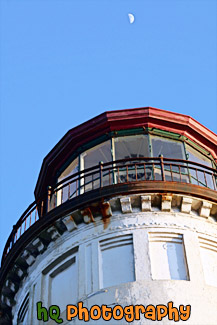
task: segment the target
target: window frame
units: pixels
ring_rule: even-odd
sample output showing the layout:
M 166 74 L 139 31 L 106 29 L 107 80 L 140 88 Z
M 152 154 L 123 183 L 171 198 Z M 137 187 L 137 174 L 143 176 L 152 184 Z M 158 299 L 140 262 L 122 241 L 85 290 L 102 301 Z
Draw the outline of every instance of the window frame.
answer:
M 217 168 L 217 165 L 212 155 L 207 151 L 203 148 L 186 137 L 176 133 L 165 131 L 158 129 L 149 129 L 143 130 L 145 129 L 132 129 L 116 131 L 110 132 L 107 136 L 103 136 L 95 140 L 88 142 L 82 147 L 77 151 L 77 154 L 73 154 L 57 173 L 56 176 L 56 183 L 58 183 L 58 179 L 61 174 L 68 168 L 71 163 L 77 159 L 78 159 L 78 171 L 81 172 L 84 170 L 84 166 L 82 156 L 87 151 L 94 147 L 104 143 L 105 142 L 110 140 L 111 162 L 115 162 L 116 159 L 115 154 L 115 139 L 122 137 L 128 137 L 142 135 L 147 136 L 148 142 L 148 147 L 149 157 L 153 157 L 153 149 L 151 137 L 154 136 L 172 140 L 172 141 L 182 143 L 183 148 L 184 160 L 188 161 L 187 145 L 191 147 L 198 152 L 211 161 L 212 168 Z M 79 185 L 79 190 L 83 186 L 82 181 Z M 83 194 L 82 189 L 79 194 Z
M 150 231 L 148 234 L 149 249 L 150 263 L 152 280 L 156 281 L 161 280 L 172 281 L 170 280 L 179 281 L 190 281 L 190 276 L 187 257 L 186 253 L 184 237 L 184 234 L 181 233 L 171 232 Z M 160 250 L 162 248 L 164 244 L 168 243 L 179 244 L 182 248 L 184 263 L 183 263 L 185 271 L 186 279 L 179 278 L 181 279 L 172 278 L 172 277 L 171 273 L 169 278 L 165 278 L 165 275 L 163 275 L 163 278 L 159 277 L 154 277 L 157 275 L 152 275 L 155 273 L 154 268 L 156 256 L 152 256 L 152 247 L 151 249 L 152 244 L 150 243 L 163 243 L 161 246 L 159 245 Z M 169 270 L 170 268 L 170 261 L 168 260 L 167 261 Z
M 127 283 L 136 281 L 135 257 L 134 246 L 134 238 L 133 233 L 128 233 L 126 234 L 122 234 L 116 235 L 114 234 L 102 239 L 98 242 L 99 265 L 99 285 L 100 289 L 103 289 L 108 287 L 120 285 L 124 283 Z M 131 246 L 132 250 L 132 256 L 133 274 L 128 273 L 133 277 L 133 280 L 125 282 L 119 282 L 112 284 L 106 285 L 104 284 L 103 263 L 103 251 L 110 250 L 112 250 L 116 248 L 122 247 L 123 246 Z M 112 270 L 112 265 L 111 268 Z
M 43 300 L 45 306 L 49 307 L 51 304 L 51 282 L 54 277 L 62 272 L 72 265 L 76 263 L 77 271 L 77 295 L 76 300 L 76 304 L 79 298 L 79 246 L 76 246 L 71 249 L 67 251 L 54 260 L 42 270 L 42 287 L 41 296 Z M 68 301 L 67 299 L 67 302 L 65 306 L 67 305 Z M 61 310 L 61 314 L 63 311 L 65 310 Z M 75 261 L 73 264 L 73 260 Z M 72 298 L 71 301 L 69 302 L 72 302 Z

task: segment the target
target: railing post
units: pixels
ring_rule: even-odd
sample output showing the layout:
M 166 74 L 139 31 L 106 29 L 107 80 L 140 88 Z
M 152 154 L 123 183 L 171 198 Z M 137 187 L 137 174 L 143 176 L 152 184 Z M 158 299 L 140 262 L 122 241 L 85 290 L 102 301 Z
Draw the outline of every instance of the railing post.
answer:
M 191 178 L 191 176 L 189 168 L 189 164 L 187 162 L 187 168 L 189 180 L 190 185 L 192 183 Z M 187 160 L 188 162 L 189 159 L 189 154 L 188 153 L 186 154 Z M 191 168 L 191 167 L 190 166 L 190 168 Z
M 13 247 L 15 241 L 14 238 L 15 240 L 16 226 L 17 225 L 13 225 L 13 230 L 11 243 Z
M 163 156 L 161 153 L 160 158 L 161 171 L 162 175 L 162 180 L 165 181 L 165 177 L 164 166 Z
M 103 167 L 103 163 L 101 160 L 99 163 L 99 167 L 100 181 L 100 188 L 103 187 L 102 171 Z
M 43 216 L 43 212 L 44 202 L 42 199 L 41 204 L 40 208 L 41 206 L 39 218 L 41 218 Z
M 217 184 L 217 176 L 212 173 L 212 175 L 214 186 L 214 190 L 217 190 L 216 186 Z
M 208 187 L 206 176 L 205 170 L 204 172 L 204 176 L 206 187 Z
M 48 186 L 48 190 L 47 203 L 47 212 L 49 212 L 51 207 L 50 204 L 51 206 L 51 194 L 52 190 L 51 192 L 52 188 L 51 186 Z

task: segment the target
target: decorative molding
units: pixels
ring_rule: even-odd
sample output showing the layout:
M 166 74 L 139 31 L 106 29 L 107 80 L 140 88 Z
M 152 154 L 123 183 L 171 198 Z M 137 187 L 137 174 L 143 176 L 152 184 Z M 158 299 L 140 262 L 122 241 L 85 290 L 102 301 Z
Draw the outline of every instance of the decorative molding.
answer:
M 24 260 L 25 258 L 25 260 L 30 267 L 33 263 L 34 263 L 36 258 L 32 255 L 26 250 L 24 250 L 23 254 L 21 256 Z
M 146 195 L 148 196 L 141 196 L 141 208 L 142 212 L 152 211 L 151 202 L 151 195 Z
M 132 209 L 130 197 L 124 197 L 120 198 L 120 200 L 122 213 L 132 213 Z
M 82 214 L 84 223 L 89 224 L 92 220 L 92 222 L 96 222 L 95 221 L 93 217 L 92 211 L 91 211 L 90 207 L 87 208 L 81 211 L 81 216 Z
M 159 228 L 172 229 L 176 231 L 183 231 L 188 230 L 196 232 L 200 234 L 212 236 L 216 239 L 217 235 L 214 227 L 212 232 L 208 231 L 205 225 L 214 225 L 217 220 L 217 204 L 196 197 L 170 193 L 166 194 L 158 193 L 149 193 L 145 195 L 134 194 L 126 196 L 119 196 L 113 197 L 105 202 L 99 202 L 98 205 L 91 205 L 83 210 L 76 210 L 69 215 L 62 217 L 48 228 L 43 230 L 32 242 L 27 245 L 15 262 L 13 267 L 6 277 L 2 293 L 2 301 L 11 306 L 15 304 L 14 298 L 16 293 L 23 278 L 27 275 L 29 267 L 33 265 L 39 255 L 43 253 L 49 248 L 51 243 L 57 240 L 61 240 L 59 243 L 70 238 L 70 232 L 75 231 L 75 235 L 83 238 L 80 240 L 75 240 L 74 244 L 79 245 L 81 241 L 97 239 L 106 234 L 123 231 L 130 231 L 134 229 L 154 228 L 159 232 Z M 180 219 L 175 219 L 182 216 L 186 218 L 195 218 L 199 221 L 200 217 L 205 224 L 182 224 Z M 174 218 L 174 221 L 168 221 L 164 218 L 160 219 L 165 213 Z M 98 231 L 88 235 L 93 227 L 98 229 Z M 119 225 L 110 224 L 112 220 Z M 84 231 L 88 231 L 86 235 L 82 235 Z M 149 218 L 146 222 L 144 218 Z M 128 223 L 125 221 L 130 218 Z M 105 219 L 106 221 L 106 229 L 105 226 Z
M 172 195 L 166 195 L 162 194 L 161 199 L 161 210 L 165 212 L 170 212 L 171 210 Z
M 201 217 L 208 218 L 210 215 L 210 211 L 212 207 L 212 204 L 208 202 L 204 201 L 202 201 L 202 204 L 200 208 L 199 213 Z
M 51 239 L 55 241 L 56 239 L 60 237 L 60 233 L 56 230 L 58 229 L 53 226 L 52 226 L 48 228 L 47 231 L 49 235 L 50 233 Z
M 181 212 L 184 213 L 190 214 L 192 206 L 192 199 L 188 197 L 182 197 Z
M 46 250 L 46 247 L 45 246 L 39 238 L 35 238 L 37 239 L 33 240 L 32 244 L 34 248 L 35 247 L 37 249 L 38 253 L 42 253 L 41 254 Z
M 77 229 L 77 226 L 72 215 L 68 215 L 70 216 L 67 216 L 63 219 L 62 220 L 66 227 L 68 231 L 68 232 L 72 232 L 73 230 Z

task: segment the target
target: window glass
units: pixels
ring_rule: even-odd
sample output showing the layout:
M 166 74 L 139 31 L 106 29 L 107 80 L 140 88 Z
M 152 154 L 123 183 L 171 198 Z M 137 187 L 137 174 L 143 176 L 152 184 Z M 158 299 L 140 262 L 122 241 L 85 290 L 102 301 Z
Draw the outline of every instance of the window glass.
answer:
M 96 170 L 92 171 L 90 176 L 86 176 L 82 179 L 81 180 L 80 184 L 81 188 L 81 193 L 98 188 L 100 184 L 100 180 L 99 165 L 100 162 L 104 163 L 112 161 L 111 148 L 111 141 L 109 140 L 88 150 L 81 154 L 81 170 L 87 169 L 91 167 L 96 166 Z M 102 178 L 103 186 L 107 185 L 109 182 L 109 178 L 110 176 L 108 172 L 103 171 L 102 174 Z
M 136 136 L 131 136 L 119 137 L 114 139 L 115 147 L 114 157 L 116 161 L 117 160 L 132 158 L 136 158 L 149 157 L 149 152 L 148 137 L 144 135 L 134 135 Z M 118 167 L 114 174 L 116 184 L 117 183 L 132 181 L 143 180 L 145 179 L 144 164 L 144 160 L 141 160 L 140 164 L 138 160 L 134 160 L 137 161 L 136 168 L 132 161 L 128 161 L 117 164 Z M 125 167 L 126 164 L 129 167 Z M 147 169 L 147 174 L 149 172 Z
M 81 155 L 83 162 L 82 166 L 83 168 L 81 169 L 85 169 L 98 165 L 100 161 L 104 163 L 109 162 L 112 160 L 111 153 L 111 141 L 109 140 L 105 142 L 90 149 L 86 151 Z
M 115 138 L 115 160 L 131 158 L 145 157 L 149 157 L 149 152 L 148 137 L 144 135 L 137 135 L 133 136 L 128 136 Z
M 107 287 L 117 285 L 117 284 L 135 281 L 134 266 L 134 259 L 133 248 L 132 235 L 125 235 L 117 237 L 108 239 L 100 241 L 101 258 L 102 268 L 102 287 Z
M 156 158 L 162 155 L 164 158 L 179 159 L 185 160 L 186 158 L 184 150 L 184 146 L 182 142 L 169 139 L 163 137 L 155 136 L 151 135 L 152 151 L 152 156 Z M 184 182 L 188 182 L 187 168 L 184 168 L 185 164 L 180 162 L 181 168 L 176 166 L 176 162 L 165 160 L 164 163 L 164 167 L 165 179 L 169 181 Z M 156 180 L 162 180 L 162 176 L 160 168 L 160 163 L 157 161 L 155 161 L 155 166 L 152 167 L 154 176 Z
M 188 166 L 190 177 L 191 175 L 191 183 L 202 186 L 205 186 L 214 189 L 213 179 L 210 173 L 212 173 L 210 171 L 205 168 L 190 164 Z M 188 156 L 188 160 L 194 162 L 201 164 L 205 166 L 210 167 L 212 168 L 212 164 L 211 160 L 190 146 L 186 144 L 186 149 Z
M 68 167 L 62 172 L 58 179 L 58 183 L 59 182 L 65 178 L 70 176 L 78 172 L 79 171 L 78 164 L 78 158 L 76 158 L 76 159 L 72 161 Z
M 155 136 L 151 136 L 152 150 L 152 156 L 154 157 L 158 157 L 161 155 L 163 155 L 163 157 L 175 159 L 186 159 L 184 151 L 184 147 L 182 142 L 176 141 L 169 139 L 161 137 Z
M 152 275 L 153 279 L 165 279 L 184 280 L 188 280 L 188 276 L 187 267 L 184 250 L 183 241 L 182 235 L 178 234 L 156 233 L 149 233 L 149 241 L 151 261 L 151 267 Z
M 212 167 L 212 164 L 210 159 L 209 159 L 205 156 L 187 144 L 186 145 L 186 149 L 188 156 L 188 160 L 199 163 L 206 166 L 211 167 Z
M 69 185 L 65 185 L 69 182 L 69 180 L 61 184 L 60 186 L 62 189 L 58 191 L 57 190 L 57 195 L 56 200 L 57 200 L 56 204 L 59 205 L 64 202 L 71 198 L 76 197 L 74 196 L 78 195 L 78 183 L 77 176 L 74 180 L 73 178 Z M 59 177 L 58 179 L 58 183 L 59 182 L 63 180 L 67 177 L 71 176 L 77 173 L 79 170 L 78 158 L 76 158 L 62 173 Z M 54 200 L 55 198 L 56 197 L 51 198 Z
M 78 295 L 78 267 L 77 263 L 76 256 L 75 256 L 60 266 L 50 274 L 50 305 L 58 305 L 61 311 L 66 310 L 66 305 L 70 303 L 76 303 Z

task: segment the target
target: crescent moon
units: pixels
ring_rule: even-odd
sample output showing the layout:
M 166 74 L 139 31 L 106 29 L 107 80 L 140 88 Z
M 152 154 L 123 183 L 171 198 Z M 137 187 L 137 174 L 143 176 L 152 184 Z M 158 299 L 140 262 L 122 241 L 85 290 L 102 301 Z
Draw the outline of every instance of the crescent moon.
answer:
M 133 14 L 129 13 L 128 15 L 130 24 L 132 24 L 134 22 L 135 18 Z

